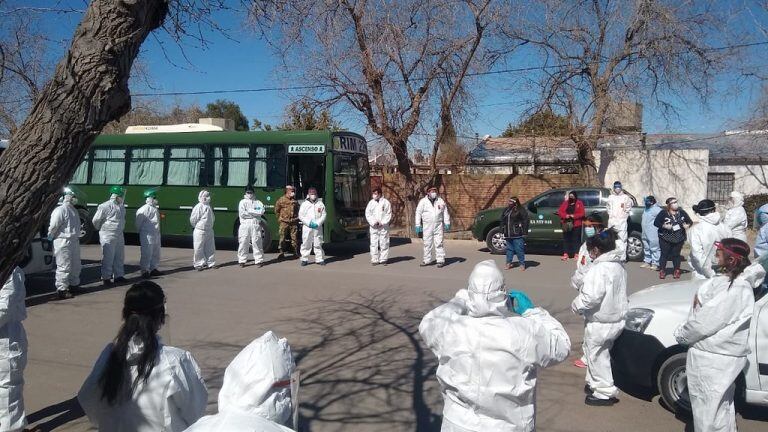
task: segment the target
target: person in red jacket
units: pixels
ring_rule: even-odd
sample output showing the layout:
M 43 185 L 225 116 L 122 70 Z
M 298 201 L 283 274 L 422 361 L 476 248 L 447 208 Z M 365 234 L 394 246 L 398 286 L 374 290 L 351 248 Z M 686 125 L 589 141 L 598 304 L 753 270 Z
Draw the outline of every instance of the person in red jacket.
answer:
M 562 258 L 563 262 L 575 256 L 580 246 L 582 224 L 585 217 L 585 207 L 582 201 L 578 199 L 577 195 L 574 191 L 570 191 L 561 205 L 557 213 L 561 220 L 564 244 L 564 252 Z

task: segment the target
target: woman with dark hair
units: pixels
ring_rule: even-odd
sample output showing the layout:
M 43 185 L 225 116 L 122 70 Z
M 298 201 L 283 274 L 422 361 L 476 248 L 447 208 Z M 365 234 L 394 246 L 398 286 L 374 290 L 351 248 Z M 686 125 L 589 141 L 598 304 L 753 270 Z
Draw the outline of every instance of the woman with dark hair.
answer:
M 585 207 L 582 201 L 578 199 L 577 194 L 571 190 L 566 196 L 557 213 L 561 220 L 564 245 L 564 252 L 562 258 L 563 262 L 575 256 L 578 251 L 580 245 L 582 224 L 585 217 Z
M 510 197 L 508 205 L 501 217 L 500 224 L 506 239 L 507 246 L 506 253 L 506 269 L 512 269 L 514 257 L 517 256 L 520 268 L 523 272 L 526 268 L 525 257 L 525 236 L 527 235 L 529 226 L 529 217 L 527 212 L 517 197 Z
M 736 431 L 734 402 L 735 380 L 747 364 L 749 329 L 755 303 L 753 289 L 756 285 L 754 275 L 745 275 L 745 270 L 750 264 L 749 257 L 750 249 L 746 242 L 733 238 L 727 238 L 715 244 L 717 274 L 703 283 L 694 297 L 687 321 L 673 332 L 677 342 L 690 347 L 687 353 L 686 370 L 688 388 L 696 431 Z
M 161 287 L 152 281 L 142 281 L 132 286 L 126 293 L 122 313 L 123 323 L 115 340 L 104 349 L 78 394 L 78 400 L 92 423 L 99 431 L 183 431 L 203 415 L 207 402 L 207 391 L 197 364 L 189 352 L 162 344 L 157 335 L 158 331 L 165 322 L 165 296 Z
M 681 275 L 680 267 L 682 259 L 681 252 L 684 244 L 687 238 L 686 231 L 693 223 L 690 217 L 685 211 L 681 209 L 676 198 L 671 197 L 666 200 L 666 206 L 656 217 L 654 224 L 658 229 L 659 243 L 661 252 L 659 262 L 659 279 L 665 279 L 667 274 L 666 268 L 667 262 L 671 260 L 673 264 L 673 277 L 678 280 Z

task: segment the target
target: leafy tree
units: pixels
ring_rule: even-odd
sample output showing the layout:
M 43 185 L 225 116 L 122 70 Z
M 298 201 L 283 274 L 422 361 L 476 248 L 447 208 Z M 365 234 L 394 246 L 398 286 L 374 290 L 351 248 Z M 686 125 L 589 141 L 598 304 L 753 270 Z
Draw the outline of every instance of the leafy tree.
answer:
M 545 109 L 534 113 L 521 121 L 516 125 L 509 124 L 502 134 L 502 137 L 533 136 L 568 136 L 572 131 L 570 123 L 567 117 L 555 113 L 550 109 Z
M 252 130 L 272 131 L 270 130 L 290 131 L 294 130 L 298 131 L 307 130 L 331 130 L 333 131 L 342 130 L 340 125 L 326 108 L 319 111 L 309 101 L 303 100 L 302 101 L 291 103 L 285 108 L 283 124 L 275 126 L 264 123 L 257 119 L 253 119 L 253 125 Z
M 243 114 L 239 105 L 234 102 L 227 100 L 219 99 L 214 102 L 206 105 L 205 116 L 229 119 L 233 120 L 235 123 L 235 130 L 240 131 L 247 131 L 250 129 L 248 120 Z

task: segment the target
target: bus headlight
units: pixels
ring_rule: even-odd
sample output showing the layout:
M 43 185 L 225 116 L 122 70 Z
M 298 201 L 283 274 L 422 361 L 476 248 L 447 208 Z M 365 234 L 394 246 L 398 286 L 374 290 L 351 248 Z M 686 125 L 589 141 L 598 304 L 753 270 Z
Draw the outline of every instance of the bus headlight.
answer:
M 625 324 L 625 329 L 640 333 L 644 332 L 653 317 L 654 313 L 653 310 L 641 308 L 633 308 L 627 312 Z

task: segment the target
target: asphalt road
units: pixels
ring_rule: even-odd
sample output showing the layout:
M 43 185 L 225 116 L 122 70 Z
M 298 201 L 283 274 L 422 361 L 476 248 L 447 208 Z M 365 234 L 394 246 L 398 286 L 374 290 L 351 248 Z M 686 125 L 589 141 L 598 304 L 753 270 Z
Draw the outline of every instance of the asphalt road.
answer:
M 447 241 L 448 264 L 444 269 L 418 267 L 422 243 L 393 240 L 389 267 L 370 267 L 365 244 L 332 249 L 326 266 L 299 267 L 298 261 L 272 262 L 262 268 L 236 266 L 233 247 L 216 253 L 221 269 L 196 272 L 191 268 L 191 249 L 164 247 L 161 268 L 167 274 L 157 280 L 168 296 L 168 323 L 161 333 L 166 343 L 190 350 L 202 368 L 209 390 L 209 412 L 215 411 L 216 399 L 225 367 L 243 346 L 270 329 L 289 340 L 302 375 L 301 400 L 302 430 L 316 432 L 357 431 L 440 431 L 442 401 L 434 374 L 436 359 L 423 346 L 416 327 L 425 313 L 464 286 L 474 264 L 492 257 L 501 267 L 504 257 L 489 255 L 478 241 Z M 88 430 L 88 424 L 73 399 L 101 349 L 116 335 L 126 286 L 103 289 L 98 283 L 99 246 L 86 246 L 83 251 L 85 292 L 70 300 L 54 302 L 49 294 L 53 286 L 51 274 L 29 279 L 29 317 L 25 322 L 30 350 L 26 372 L 25 399 L 29 422 L 39 430 Z M 610 408 L 587 407 L 583 402 L 584 370 L 571 366 L 583 336 L 582 320 L 571 314 L 569 306 L 575 292 L 567 285 L 575 263 L 563 263 L 555 256 L 529 256 L 532 267 L 527 272 L 505 271 L 507 287 L 523 290 L 565 324 L 575 350 L 566 362 L 541 372 L 539 377 L 537 431 L 681 431 L 693 429 L 660 406 L 657 399 L 648 402 L 622 393 L 620 403 Z M 629 269 L 629 290 L 633 292 L 658 282 L 657 275 L 631 262 Z M 138 277 L 138 246 L 127 246 L 126 259 L 131 277 Z M 738 418 L 741 432 L 766 431 L 766 422 Z

